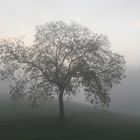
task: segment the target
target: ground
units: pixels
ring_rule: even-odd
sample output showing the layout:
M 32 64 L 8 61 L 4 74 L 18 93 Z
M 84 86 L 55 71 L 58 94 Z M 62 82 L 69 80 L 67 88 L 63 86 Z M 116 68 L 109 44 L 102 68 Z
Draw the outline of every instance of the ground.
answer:
M 17 106 L 9 107 L 8 105 L 4 107 L 1 106 L 0 115 L 1 113 L 0 126 L 0 140 L 57 140 L 112 140 L 140 140 L 140 135 L 139 131 L 140 129 L 140 121 L 139 117 L 137 117 L 116 113 L 108 111 L 99 110 L 88 106 L 75 103 L 65 103 L 66 117 L 65 121 L 60 121 L 58 118 L 57 103 L 52 103 L 54 104 L 49 104 L 40 106 L 40 107 L 35 109 L 23 106 Z

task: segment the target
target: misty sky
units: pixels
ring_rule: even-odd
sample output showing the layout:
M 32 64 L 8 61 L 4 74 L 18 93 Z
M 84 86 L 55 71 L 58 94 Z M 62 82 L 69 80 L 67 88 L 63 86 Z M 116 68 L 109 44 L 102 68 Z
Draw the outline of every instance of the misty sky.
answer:
M 127 77 L 123 82 L 123 84 L 113 89 L 112 101 L 111 103 L 114 108 L 118 109 L 118 108 L 125 112 L 135 111 L 140 113 L 140 109 L 139 108 L 140 104 L 139 99 L 140 101 L 140 85 L 139 87 L 140 79 L 139 75 L 140 71 L 140 0 L 0 0 L 0 38 L 18 37 L 22 35 L 25 36 L 26 43 L 31 43 L 33 39 L 36 25 L 44 24 L 47 22 L 61 20 L 69 23 L 73 21 L 88 27 L 95 32 L 100 33 L 107 35 L 112 45 L 112 50 L 116 51 L 121 54 L 124 55 L 127 62 L 127 69 L 126 73 Z M 5 83 L 0 82 L 0 95 L 9 95 L 9 89 Z
M 95 32 L 100 33 L 107 35 L 112 44 L 112 49 L 120 53 L 125 56 L 128 65 L 135 67 L 140 66 L 140 61 L 139 63 L 140 57 L 139 53 L 140 51 L 140 0 L 0 0 L 0 38 L 17 37 L 21 35 L 25 36 L 25 42 L 32 42 L 35 31 L 35 26 L 38 25 L 43 24 L 47 22 L 52 21 L 62 20 L 66 22 L 74 21 L 79 23 L 90 28 Z

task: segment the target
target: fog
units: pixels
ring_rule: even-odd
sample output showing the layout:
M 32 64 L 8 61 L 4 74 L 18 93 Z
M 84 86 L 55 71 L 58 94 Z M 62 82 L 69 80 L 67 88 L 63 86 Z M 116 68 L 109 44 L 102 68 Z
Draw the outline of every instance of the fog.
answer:
M 110 0 L 105 1 L 97 0 L 73 0 L 69 1 L 61 0 L 63 1 L 47 0 L 36 1 L 30 0 L 16 0 L 12 1 L 4 0 L 0 0 L 0 15 L 1 19 L 0 28 L 0 38 L 18 37 L 19 35 L 23 35 L 28 44 L 32 42 L 35 30 L 35 26 L 49 21 L 62 20 L 69 22 L 71 19 L 79 23 L 88 27 L 95 32 L 102 33 L 108 37 L 111 42 L 112 49 L 118 52 L 124 56 L 127 63 L 127 65 L 133 65 L 126 68 L 126 78 L 122 80 L 122 84 L 114 87 L 111 93 L 111 101 L 109 109 L 114 111 L 126 113 L 136 114 L 140 115 L 140 101 L 140 95 L 139 91 L 140 87 L 140 77 L 139 73 L 140 71 L 140 67 L 136 69 L 135 67 L 139 64 L 140 56 L 139 54 L 140 50 L 140 43 L 139 39 L 140 33 L 140 22 L 139 18 L 140 8 L 139 9 L 140 1 L 138 0 L 120 0 L 116 1 Z M 5 100 L 2 99 L 6 98 L 10 104 L 11 102 L 9 93 L 9 89 L 7 84 L 1 81 L 0 84 L 0 94 L 1 102 Z M 73 97 L 74 101 L 85 103 L 82 96 Z
M 122 80 L 122 82 L 121 84 L 114 87 L 111 92 L 111 100 L 110 105 L 108 109 L 114 112 L 118 112 L 127 114 L 140 115 L 140 73 L 140 67 L 137 68 L 137 69 L 130 67 L 129 66 L 126 70 L 126 78 Z M 12 102 L 10 97 L 8 84 L 7 84 L 2 81 L 0 83 L 0 97 L 1 103 L 4 103 L 5 101 L 12 106 L 14 105 Z M 75 96 L 74 95 L 72 100 L 69 101 L 81 102 L 79 103 L 87 104 L 84 99 L 84 98 L 81 93 L 81 95 Z M 21 102 L 22 104 L 22 101 Z
M 112 100 L 110 105 L 110 109 L 113 110 L 125 113 L 130 113 L 140 115 L 140 67 L 139 67 L 136 69 L 129 67 L 126 71 L 126 77 L 122 82 L 122 84 L 117 86 L 112 89 L 112 93 L 111 98 Z

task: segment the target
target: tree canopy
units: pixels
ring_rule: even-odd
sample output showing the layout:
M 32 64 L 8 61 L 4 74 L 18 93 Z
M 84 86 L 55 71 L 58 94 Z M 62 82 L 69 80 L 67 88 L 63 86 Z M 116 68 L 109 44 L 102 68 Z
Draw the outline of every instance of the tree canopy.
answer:
M 51 99 L 55 96 L 59 96 L 60 116 L 64 118 L 63 97 L 65 95 L 85 94 L 85 99 L 91 103 L 102 104 L 108 106 L 110 101 L 110 91 L 112 87 L 116 84 L 120 84 L 121 80 L 124 76 L 125 66 L 125 62 L 124 57 L 114 52 L 110 49 L 111 45 L 110 41 L 104 35 L 95 33 L 86 27 L 80 25 L 75 23 L 67 24 L 61 21 L 56 22 L 52 22 L 42 25 L 36 27 L 35 38 L 33 44 L 30 46 L 26 46 L 22 40 L 1 40 L 0 45 L 0 55 L 1 59 L 0 61 L 1 65 L 0 69 L 1 79 L 6 80 L 10 83 L 10 93 L 13 98 L 17 99 L 26 96 L 31 99 L 33 104 L 39 99 Z M 84 90 L 81 93 L 79 89 Z

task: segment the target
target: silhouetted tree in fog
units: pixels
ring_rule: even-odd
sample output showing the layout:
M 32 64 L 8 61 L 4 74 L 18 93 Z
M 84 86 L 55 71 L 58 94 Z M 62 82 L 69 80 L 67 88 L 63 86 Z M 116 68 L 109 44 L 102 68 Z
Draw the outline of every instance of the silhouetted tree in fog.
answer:
M 64 119 L 64 112 L 63 95 L 73 95 L 78 94 L 81 88 L 85 91 L 85 99 L 91 103 L 97 103 L 108 106 L 110 101 L 110 97 L 109 93 L 113 85 L 119 84 L 121 80 L 124 76 L 124 68 L 125 62 L 123 56 L 116 53 L 113 53 L 110 49 L 110 43 L 107 38 L 107 37 L 101 34 L 99 35 L 91 31 L 87 28 L 82 26 L 75 23 L 67 24 L 61 21 L 57 22 L 53 22 L 42 25 L 36 27 L 35 39 L 32 46 L 26 46 L 22 40 L 3 40 L 0 42 L 1 68 L 0 74 L 2 80 L 7 80 L 10 84 L 11 96 L 16 99 L 27 96 L 31 99 L 33 104 L 40 98 L 46 99 L 51 99 L 57 95 L 59 100 L 60 119 Z

